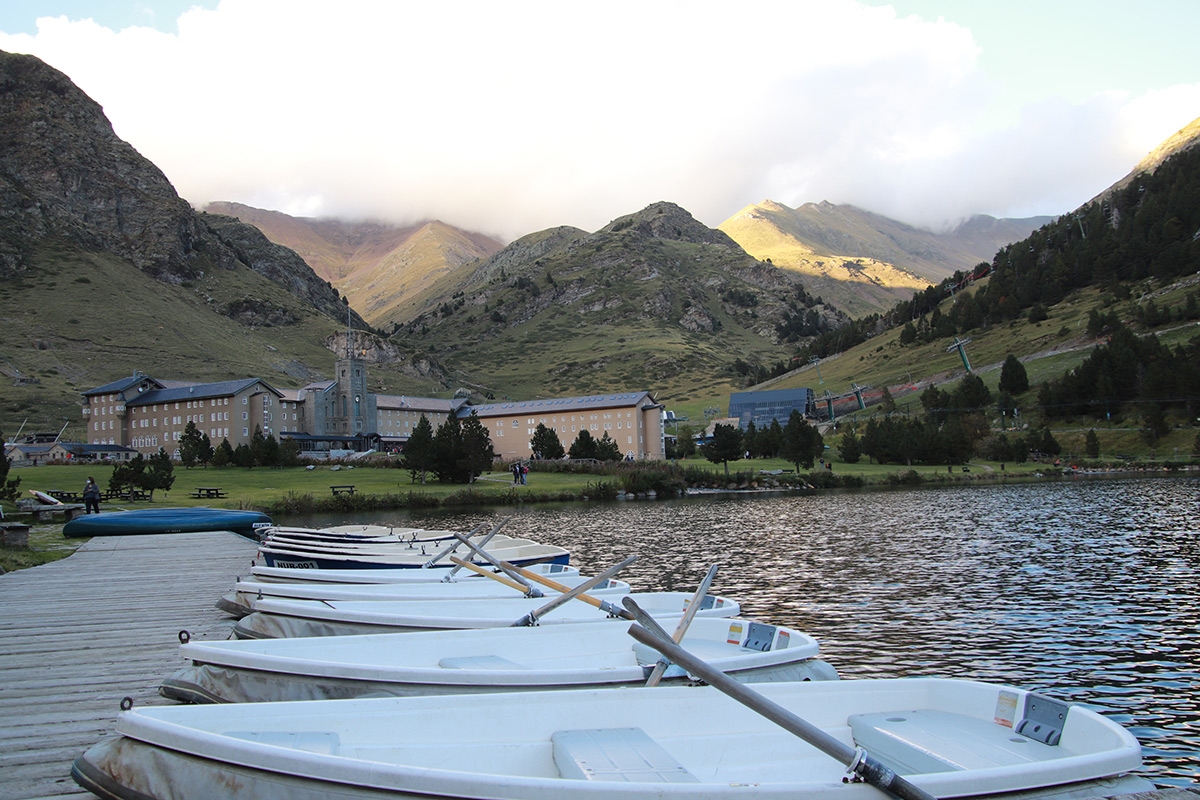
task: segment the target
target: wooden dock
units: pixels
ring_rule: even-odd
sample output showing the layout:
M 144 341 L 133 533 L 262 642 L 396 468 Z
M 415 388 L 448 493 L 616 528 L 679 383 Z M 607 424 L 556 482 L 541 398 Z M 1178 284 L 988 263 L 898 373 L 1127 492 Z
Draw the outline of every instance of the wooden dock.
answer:
M 226 532 L 93 538 L 64 560 L 0 576 L 0 800 L 33 800 L 37 798 L 92 797 L 69 778 L 73 759 L 112 731 L 122 697 L 131 697 L 137 705 L 170 704 L 156 692 L 161 680 L 186 664 L 178 654 L 178 632 L 187 629 L 195 639 L 227 639 L 234 621 L 215 608 L 216 599 L 230 590 L 239 575 L 248 575 L 257 545 L 241 536 Z
M 238 576 L 248 575 L 256 544 L 229 532 L 93 538 L 65 560 L 0 576 L 0 764 L 0 800 L 34 800 L 65 797 L 92 798 L 69 778 L 73 760 L 103 737 L 111 736 L 122 697 L 131 697 L 137 705 L 170 704 L 156 692 L 162 679 L 186 664 L 178 655 L 178 631 L 187 629 L 195 639 L 228 639 L 234 622 L 215 608 L 216 599 L 230 590 Z M 1170 789 L 1127 796 L 1128 800 L 1200 800 L 1200 790 Z

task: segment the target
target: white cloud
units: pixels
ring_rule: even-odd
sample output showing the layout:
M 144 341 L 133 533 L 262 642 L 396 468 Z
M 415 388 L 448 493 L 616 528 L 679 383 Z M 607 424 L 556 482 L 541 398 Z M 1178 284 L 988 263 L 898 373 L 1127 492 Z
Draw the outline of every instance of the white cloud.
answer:
M 658 199 L 678 202 L 710 226 L 757 200 L 850 202 L 913 223 L 933 225 L 976 212 L 1013 215 L 1067 211 L 1121 176 L 1156 143 L 1200 113 L 1200 83 L 1133 97 L 1103 94 L 1081 104 L 1045 101 L 1007 129 L 982 131 L 992 89 L 978 68 L 979 47 L 969 31 L 951 23 L 924 23 L 846 0 L 765 0 L 744 8 L 701 2 L 574 4 L 557 2 L 414 4 L 367 0 L 333 4 L 311 0 L 223 0 L 215 10 L 193 9 L 180 17 L 177 35 L 140 27 L 114 32 L 91 23 L 43 18 L 34 37 L 0 35 L 0 49 L 33 53 L 66 73 L 104 107 L 118 133 L 158 165 L 192 203 L 231 200 L 308 215 L 366 216 L 401 221 L 430 217 L 511 237 L 562 223 L 591 230 Z

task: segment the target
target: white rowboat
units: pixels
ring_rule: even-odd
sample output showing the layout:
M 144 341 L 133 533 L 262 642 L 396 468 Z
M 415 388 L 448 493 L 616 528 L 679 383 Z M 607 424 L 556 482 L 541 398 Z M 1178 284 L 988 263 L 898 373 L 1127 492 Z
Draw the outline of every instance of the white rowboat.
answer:
M 779 800 L 880 800 L 879 790 L 867 783 L 843 782 L 847 767 L 712 687 L 659 687 L 651 689 L 590 690 L 248 704 L 156 706 L 127 710 L 116 720 L 118 733 L 80 755 L 71 772 L 77 783 L 103 798 L 314 800 L 321 798 L 493 798 L 497 800 L 640 800 L 680 798 Z M 944 679 L 893 679 L 757 684 L 757 691 L 851 747 L 859 747 L 923 790 L 941 798 L 1097 797 L 1153 789 L 1148 781 L 1128 774 L 1142 763 L 1139 742 L 1116 723 L 1092 711 L 1010 687 Z
M 430 582 L 402 584 L 356 584 L 274 583 L 255 581 L 237 581 L 232 592 L 217 601 L 217 607 L 238 618 L 253 612 L 256 601 L 268 598 L 281 598 L 321 600 L 399 601 L 406 600 L 429 601 L 479 599 L 508 599 L 522 597 L 522 592 L 491 579 L 482 581 Z M 608 580 L 588 590 L 589 595 L 627 594 L 632 590 L 628 583 L 616 580 Z M 573 588 L 589 579 L 577 576 L 557 578 L 562 585 Z M 538 583 L 531 584 L 545 595 L 553 596 L 559 593 L 549 589 L 541 589 Z
M 255 604 L 256 611 L 237 622 L 233 631 L 238 638 L 291 638 L 309 636 L 324 636 L 509 627 L 554 598 L 517 598 L 508 599 L 447 601 L 329 601 L 265 598 Z M 642 608 L 656 618 L 665 619 L 682 616 L 691 598 L 691 594 L 679 592 L 631 593 Z M 605 612 L 579 599 L 571 599 L 539 620 L 539 625 L 612 621 Z M 740 612 L 736 601 L 710 595 L 704 598 L 698 617 L 733 617 Z M 621 604 L 616 596 L 608 596 L 609 603 Z
M 468 570 L 449 566 L 420 569 L 326 569 L 270 567 L 256 564 L 251 570 L 253 579 L 265 582 L 295 583 L 300 582 L 334 584 L 398 584 L 438 582 L 448 578 L 454 581 L 481 580 L 488 581 L 486 577 L 478 576 Z M 556 579 L 579 574 L 578 567 L 552 563 L 543 563 L 525 567 L 530 571 Z
M 195 641 L 182 645 L 179 653 L 193 663 L 163 681 L 159 692 L 168 698 L 192 702 L 253 702 L 349 698 L 367 696 L 407 696 L 640 685 L 645 682 L 660 654 L 628 637 L 625 626 L 579 623 L 538 627 L 343 636 L 333 645 L 324 638 Z M 818 642 L 801 632 L 744 619 L 696 619 L 689 627 L 682 646 L 741 682 L 837 679 L 836 671 L 818 658 Z M 688 682 L 688 675 L 680 667 L 671 667 L 666 674 L 666 682 Z

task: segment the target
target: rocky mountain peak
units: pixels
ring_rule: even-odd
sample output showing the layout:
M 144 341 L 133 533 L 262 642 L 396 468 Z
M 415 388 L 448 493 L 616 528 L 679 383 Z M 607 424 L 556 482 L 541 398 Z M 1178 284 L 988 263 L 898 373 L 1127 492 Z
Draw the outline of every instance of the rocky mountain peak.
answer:
M 31 270 L 31 254 L 44 240 L 59 239 L 87 251 L 113 253 L 159 281 L 177 285 L 196 279 L 207 270 L 247 267 L 267 277 L 331 317 L 344 320 L 347 315 L 340 295 L 289 250 L 271 249 L 254 228 L 232 220 L 212 226 L 179 196 L 163 172 L 116 135 L 101 107 L 60 72 L 35 57 L 0 51 L 0 275 L 15 275 Z
M 696 243 L 712 244 L 739 250 L 739 246 L 726 234 L 721 231 L 707 227 L 698 221 L 687 211 L 673 202 L 656 202 L 636 213 L 617 218 L 597 234 L 615 233 L 628 230 L 646 237 Z

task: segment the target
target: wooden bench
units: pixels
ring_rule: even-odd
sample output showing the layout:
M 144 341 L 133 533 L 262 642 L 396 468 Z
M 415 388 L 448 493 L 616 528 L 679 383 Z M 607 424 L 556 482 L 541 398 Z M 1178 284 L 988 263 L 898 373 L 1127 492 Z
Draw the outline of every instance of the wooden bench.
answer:
M 355 485 L 335 485 L 330 487 L 333 495 L 346 494 L 352 495 L 355 494 Z

